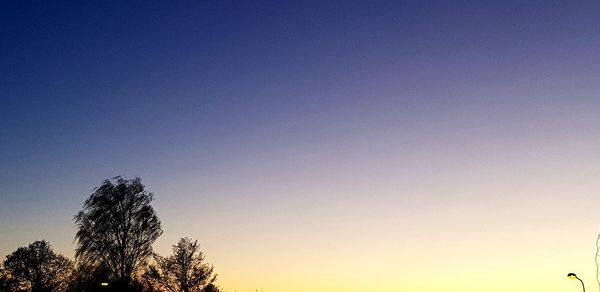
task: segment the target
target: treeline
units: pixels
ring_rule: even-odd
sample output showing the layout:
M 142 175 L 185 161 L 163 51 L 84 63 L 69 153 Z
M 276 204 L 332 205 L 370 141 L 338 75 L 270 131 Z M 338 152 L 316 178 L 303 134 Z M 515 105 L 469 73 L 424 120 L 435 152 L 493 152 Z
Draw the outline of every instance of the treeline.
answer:
M 76 248 L 74 261 L 54 252 L 49 242 L 41 240 L 19 248 L 7 256 L 0 266 L 0 291 L 63 292 L 128 291 L 211 292 L 219 292 L 212 266 L 204 262 L 204 255 L 195 239 L 181 238 L 173 247 L 173 253 L 165 258 L 153 252 L 152 245 L 162 233 L 161 223 L 152 206 L 153 194 L 146 191 L 140 177 L 130 180 L 116 177 L 102 183 L 85 202 L 83 208 L 73 217 L 78 230 L 75 237 Z

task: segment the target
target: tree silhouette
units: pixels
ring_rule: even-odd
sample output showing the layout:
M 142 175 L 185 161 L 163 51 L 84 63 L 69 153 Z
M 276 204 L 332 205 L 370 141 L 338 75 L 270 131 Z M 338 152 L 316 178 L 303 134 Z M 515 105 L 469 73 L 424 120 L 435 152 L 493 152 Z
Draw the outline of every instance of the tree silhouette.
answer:
M 59 291 L 64 291 L 67 287 L 73 266 L 72 262 L 64 256 L 54 253 L 50 245 L 47 241 L 35 241 L 28 246 L 19 248 L 11 254 L 7 256 L 4 262 L 4 269 L 3 273 L 5 278 L 3 286 L 8 286 L 10 291 L 54 292 Z
M 125 288 L 129 288 L 133 277 L 145 263 L 147 259 L 152 253 L 152 243 L 162 234 L 161 223 L 150 203 L 153 199 L 153 194 L 146 191 L 139 177 L 132 180 L 127 180 L 119 176 L 109 180 L 105 180 L 100 187 L 96 188 L 90 197 L 85 201 L 83 209 L 74 218 L 77 227 L 76 240 L 77 245 L 75 254 L 78 264 L 82 266 L 102 266 L 108 269 L 113 284 Z
M 199 249 L 198 243 L 188 238 L 181 238 L 177 244 L 173 246 L 173 254 L 165 258 L 155 254 L 154 259 L 157 265 L 151 265 L 148 269 L 145 275 L 145 279 L 153 286 L 171 292 L 213 292 L 219 290 L 213 283 L 216 279 L 216 275 L 212 275 L 213 271 L 213 267 L 207 264 L 203 263 L 204 255 Z

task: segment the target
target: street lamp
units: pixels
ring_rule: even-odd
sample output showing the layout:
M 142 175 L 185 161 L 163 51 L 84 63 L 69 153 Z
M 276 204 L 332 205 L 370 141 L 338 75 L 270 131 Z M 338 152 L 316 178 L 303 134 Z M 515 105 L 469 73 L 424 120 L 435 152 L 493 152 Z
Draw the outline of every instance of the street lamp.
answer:
M 584 292 L 585 292 L 585 286 L 582 280 L 580 278 L 579 279 L 575 273 L 568 273 L 567 277 L 571 279 L 576 279 L 580 281 L 582 285 L 583 291 Z

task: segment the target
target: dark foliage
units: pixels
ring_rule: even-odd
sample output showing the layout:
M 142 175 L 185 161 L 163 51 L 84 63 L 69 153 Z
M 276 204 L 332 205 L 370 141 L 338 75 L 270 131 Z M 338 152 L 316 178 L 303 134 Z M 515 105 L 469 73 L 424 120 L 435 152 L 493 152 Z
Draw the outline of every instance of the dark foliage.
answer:
M 104 267 L 108 272 L 107 276 L 114 287 L 123 287 L 130 288 L 134 277 L 152 253 L 152 243 L 162 234 L 161 223 L 154 210 L 150 204 L 153 198 L 153 194 L 145 191 L 140 178 L 126 180 L 121 177 L 116 177 L 111 180 L 105 180 L 84 203 L 83 209 L 74 217 L 78 230 L 76 236 L 77 247 L 75 255 L 79 266 L 86 267 Z
M 25 247 L 21 247 L 6 257 L 2 274 L 3 281 L 2 285 L 12 291 L 52 292 L 60 291 L 64 291 L 69 283 L 73 265 L 71 261 L 62 255 L 54 253 L 50 245 L 47 241 L 36 241 Z
M 173 246 L 173 255 L 165 258 L 158 255 L 154 255 L 155 265 L 151 265 L 148 269 L 144 277 L 149 284 L 154 287 L 171 292 L 209 292 L 220 291 L 213 283 L 216 279 L 216 275 L 213 275 L 213 267 L 207 264 L 203 263 L 204 255 L 200 250 L 197 241 L 193 241 L 188 238 L 182 238 L 177 244 Z
M 8 283 L 9 285 L 8 276 L 5 270 L 0 266 L 0 292 L 10 291 L 9 290 Z
M 211 283 L 204 287 L 205 288 L 201 291 L 204 292 L 221 292 L 220 288 L 218 288 L 215 284 Z
M 101 266 L 92 266 L 78 265 L 75 269 L 73 273 L 72 279 L 69 285 L 68 290 L 70 292 L 85 292 L 104 291 L 109 288 L 102 287 L 101 283 L 109 283 L 110 279 L 109 277 L 110 273 L 107 267 Z

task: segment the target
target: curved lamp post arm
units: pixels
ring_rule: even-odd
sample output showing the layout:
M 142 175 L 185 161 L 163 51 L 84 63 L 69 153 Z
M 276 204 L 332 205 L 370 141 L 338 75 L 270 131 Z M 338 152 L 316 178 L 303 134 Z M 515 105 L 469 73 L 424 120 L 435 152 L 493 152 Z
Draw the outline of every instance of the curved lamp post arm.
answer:
M 585 287 L 584 283 L 581 279 L 577 277 L 577 279 L 581 282 L 582 286 L 583 292 L 585 292 Z

